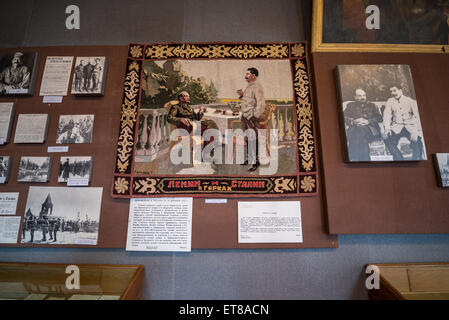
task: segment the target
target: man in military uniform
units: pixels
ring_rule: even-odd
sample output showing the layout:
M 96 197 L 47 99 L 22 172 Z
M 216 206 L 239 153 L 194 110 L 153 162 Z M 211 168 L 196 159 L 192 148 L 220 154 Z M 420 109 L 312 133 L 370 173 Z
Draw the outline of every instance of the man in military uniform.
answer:
M 34 240 L 34 232 L 36 228 L 36 217 L 32 214 L 30 209 L 29 208 L 25 215 L 22 232 L 22 241 L 24 241 L 25 240 L 26 230 L 29 230 L 31 238 L 29 242 L 32 243 Z
M 179 94 L 178 98 L 179 102 L 171 106 L 169 110 L 168 115 L 167 121 L 175 126 L 180 129 L 184 129 L 190 133 L 193 128 L 193 121 L 201 121 L 201 135 L 207 129 L 212 129 L 210 128 L 218 129 L 217 125 L 212 120 L 208 119 L 203 119 L 203 116 L 207 109 L 202 104 L 200 107 L 198 112 L 195 112 L 193 108 L 190 104 L 190 96 L 188 92 L 184 91 Z
M 75 67 L 75 91 L 80 92 L 81 92 L 82 86 L 83 73 L 84 65 L 84 60 L 80 60 L 80 64 Z
M 23 65 L 23 58 L 24 54 L 21 52 L 15 52 L 13 57 L 11 61 L 11 65 L 3 69 L 0 74 L 0 93 L 7 93 L 11 89 L 18 89 L 22 88 L 24 89 L 28 89 L 30 84 L 30 71 L 27 66 Z
M 42 237 L 41 242 L 43 242 L 47 241 L 47 240 L 46 236 L 49 230 L 49 225 L 48 218 L 46 214 L 43 214 L 41 218 L 39 219 L 38 220 L 38 226 L 41 228 L 42 232 Z
M 56 242 L 57 240 L 57 231 L 59 231 L 60 225 L 60 218 L 56 218 L 58 219 L 49 219 L 49 228 L 48 226 L 49 234 L 49 240 L 52 240 L 52 242 Z
M 83 87 L 84 91 L 89 92 L 91 85 L 92 76 L 94 68 L 94 66 L 88 60 L 88 62 L 83 68 Z

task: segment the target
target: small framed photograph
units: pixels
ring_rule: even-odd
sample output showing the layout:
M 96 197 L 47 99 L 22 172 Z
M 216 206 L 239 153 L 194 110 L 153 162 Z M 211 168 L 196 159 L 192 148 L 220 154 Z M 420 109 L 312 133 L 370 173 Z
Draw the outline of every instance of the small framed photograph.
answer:
M 58 125 L 56 144 L 73 144 L 92 143 L 92 135 L 94 120 L 94 115 L 61 115 L 59 119 L 59 127 Z
M 91 156 L 65 156 L 60 158 L 60 165 L 59 169 L 58 182 L 66 183 L 71 180 L 84 180 L 88 182 L 91 180 L 91 176 L 92 168 L 93 161 Z
M 11 157 L 9 156 L 0 156 L 0 184 L 6 183 L 9 179 L 11 166 Z
M 39 56 L 37 52 L 31 52 L 16 51 L 12 52 L 0 53 L 0 95 L 33 95 L 35 84 L 38 71 Z
M 18 182 L 39 182 L 44 183 L 49 181 L 51 168 L 51 157 L 33 157 L 23 156 L 20 160 L 18 175 Z
M 71 89 L 71 93 L 75 95 L 104 95 L 106 81 L 107 65 L 107 59 L 103 56 L 92 56 L 90 57 L 77 57 L 76 60 Z
M 449 187 L 449 153 L 438 153 L 433 155 L 434 163 L 438 181 L 439 186 L 444 188 Z

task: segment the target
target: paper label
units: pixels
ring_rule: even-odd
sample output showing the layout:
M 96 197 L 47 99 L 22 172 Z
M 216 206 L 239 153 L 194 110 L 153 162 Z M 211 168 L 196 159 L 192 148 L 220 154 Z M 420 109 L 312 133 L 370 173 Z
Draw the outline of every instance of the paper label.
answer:
M 5 177 L 0 177 L 0 184 L 4 184 L 6 179 Z
M 4 145 L 5 141 L 4 138 L 0 138 L 0 145 Z
M 19 230 L 21 216 L 4 216 L 0 218 L 0 243 L 9 243 L 7 244 L 17 243 L 17 241 Z
M 49 146 L 47 150 L 48 153 L 52 153 L 67 152 L 69 151 L 69 147 L 67 146 Z
M 68 178 L 67 181 L 67 186 L 88 186 L 89 182 L 89 179 L 87 178 Z
M 8 94 L 24 94 L 28 93 L 28 89 L 20 88 L 16 88 L 18 89 L 10 89 L 8 90 Z
M 44 96 L 43 99 L 43 103 L 62 103 L 63 97 L 64 96 Z
M 389 155 L 383 155 L 379 156 L 370 156 L 371 161 L 393 161 L 393 156 Z
M 16 213 L 17 204 L 19 196 L 19 192 L 3 192 L 1 193 L 0 194 L 0 214 L 5 215 L 15 215 Z M 4 176 L 3 179 L 4 181 Z
M 92 239 L 79 238 L 75 239 L 75 244 L 80 245 L 95 245 L 97 244 L 97 240 L 93 239 Z
M 238 202 L 238 243 L 299 243 L 303 242 L 302 233 L 301 210 L 299 201 L 262 201 L 258 202 Z
M 227 203 L 227 199 L 205 199 L 205 203 L 212 204 L 225 204 Z
M 192 211 L 193 198 L 152 198 L 148 199 L 131 199 L 130 203 L 126 249 L 132 251 L 176 251 L 187 252 L 191 251 Z

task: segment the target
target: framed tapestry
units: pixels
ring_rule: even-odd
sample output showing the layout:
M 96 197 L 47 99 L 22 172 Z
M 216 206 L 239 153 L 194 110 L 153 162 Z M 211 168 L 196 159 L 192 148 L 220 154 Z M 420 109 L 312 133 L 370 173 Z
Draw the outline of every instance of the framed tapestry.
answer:
M 129 44 L 121 113 L 120 132 L 117 149 L 112 196 L 121 198 L 158 196 L 248 196 L 255 197 L 313 195 L 317 193 L 317 169 L 311 85 L 306 43 L 203 43 L 173 44 Z
M 312 51 L 326 51 L 330 52 L 343 51 L 368 52 L 449 52 L 449 1 L 445 0 L 345 0 L 340 1 L 330 0 L 314 0 L 312 35 Z

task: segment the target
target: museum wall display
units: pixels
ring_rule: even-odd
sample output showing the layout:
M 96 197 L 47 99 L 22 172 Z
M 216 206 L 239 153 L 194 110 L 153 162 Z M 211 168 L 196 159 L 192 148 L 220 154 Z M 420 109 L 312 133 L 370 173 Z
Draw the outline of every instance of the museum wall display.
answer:
M 158 115 L 157 122 L 148 117 L 143 109 L 132 115 L 127 108 L 132 105 L 130 85 L 136 85 L 147 76 L 164 80 L 165 74 L 159 75 L 148 66 L 131 83 L 129 72 L 137 72 L 136 67 L 142 63 L 135 59 L 139 48 L 143 52 L 143 46 L 132 44 L 128 47 L 57 47 L 35 48 L 42 60 L 52 63 L 41 63 L 36 85 L 41 88 L 41 92 L 25 100 L 19 99 L 14 100 L 16 111 L 12 127 L 18 140 L 2 146 L 5 155 L 17 160 L 11 162 L 12 173 L 0 193 L 17 192 L 15 217 L 21 217 L 17 246 L 44 246 L 126 248 L 130 199 L 113 199 L 107 190 L 112 190 L 115 197 L 127 194 L 130 186 L 135 187 L 136 192 L 146 185 L 134 162 L 135 182 L 131 183 L 127 175 L 122 175 L 120 171 L 125 163 L 124 158 L 114 156 L 121 147 L 122 135 L 128 119 L 136 119 L 134 123 L 136 142 L 132 147 L 133 157 L 149 161 L 150 142 L 156 137 L 158 141 L 152 149 L 163 149 L 167 140 L 162 135 L 169 114 Z M 306 49 L 303 44 L 270 44 L 265 47 L 233 44 L 223 50 L 224 55 L 233 48 L 242 58 L 255 53 L 257 57 L 252 62 L 261 65 L 260 70 L 265 73 L 263 62 L 258 55 L 268 55 L 267 66 L 274 62 L 276 68 L 263 75 L 274 75 L 281 56 L 285 59 L 286 80 L 289 84 L 290 104 L 280 96 L 266 104 L 273 109 L 266 127 L 281 129 L 280 143 L 282 151 L 291 148 L 294 178 L 290 182 L 285 176 L 275 183 L 267 180 L 267 185 L 282 196 L 288 189 L 293 194 L 287 199 L 275 199 L 281 201 L 296 201 L 300 206 L 300 236 L 295 242 L 251 243 L 239 242 L 238 202 L 255 200 L 240 192 L 238 197 L 220 200 L 193 198 L 191 248 L 273 248 L 338 247 L 337 236 L 325 234 L 324 217 L 315 150 L 312 101 Z M 213 106 L 209 102 L 209 118 L 231 117 L 235 125 L 241 125 L 236 115 L 239 98 L 235 87 L 232 91 L 234 100 Z M 151 103 L 150 96 L 145 93 L 152 88 L 150 78 L 139 89 L 140 103 Z M 84 68 L 107 60 L 108 69 L 101 67 L 102 74 L 94 82 L 94 68 Z M 234 77 L 243 87 L 247 65 L 242 60 L 242 68 Z M 245 175 L 250 174 L 251 163 L 245 166 L 235 165 Z M 105 86 L 104 95 L 92 92 L 98 80 L 97 87 Z M 83 75 L 80 80 L 76 67 L 84 64 Z M 36 117 L 38 121 L 26 119 L 19 121 L 19 117 Z M 11 246 L 11 236 L 2 244 Z M 276 98 L 267 87 L 269 99 Z M 220 196 L 220 192 L 215 192 L 207 198 Z M 261 173 L 257 171 L 252 175 L 257 178 Z M 70 193 L 72 200 L 64 200 Z M 271 145 L 268 151 L 277 150 Z M 205 43 L 204 48 L 214 48 Z M 59 69 L 61 78 L 55 76 Z M 169 96 L 168 102 L 177 98 Z M 84 74 L 91 74 L 88 81 Z M 146 127 L 146 139 L 142 136 Z M 41 84 L 45 79 L 45 90 Z M 246 179 L 240 180 L 248 185 Z M 105 59 L 96 61 L 100 57 Z
M 82 16 L 81 29 L 66 29 L 66 2 L 51 0 L 15 2 L 6 1 L 1 16 L 3 46 L 0 73 L 14 64 L 27 67 L 34 90 L 0 79 L 0 177 L 0 241 L 2 261 L 145 264 L 144 299 L 366 299 L 364 265 L 369 262 L 443 261 L 448 259 L 447 163 L 448 142 L 447 79 L 447 1 L 316 0 L 313 41 L 302 57 L 293 55 L 292 45 L 310 38 L 311 13 L 299 12 L 313 0 L 177 1 L 168 3 L 139 0 L 125 2 L 117 0 L 77 1 Z M 269 94 L 273 82 L 284 79 L 282 66 L 266 70 L 256 66 L 268 103 L 275 107 L 268 122 L 278 130 L 282 167 L 299 166 L 284 175 L 278 189 L 296 191 L 271 196 L 236 194 L 223 194 L 223 185 L 209 183 L 210 195 L 191 192 L 199 178 L 211 177 L 221 169 L 203 164 L 199 175 L 188 166 L 176 169 L 161 156 L 175 144 L 165 135 L 178 125 L 177 116 L 187 96 L 172 94 L 174 81 L 183 78 L 195 116 L 205 104 L 204 116 L 221 131 L 230 119 L 233 127 L 242 127 L 237 115 L 242 111 L 239 90 L 247 89 L 246 70 L 225 63 L 237 51 L 253 54 L 253 49 L 228 50 L 232 45 L 258 45 L 267 50 L 267 43 L 288 45 L 286 63 L 298 62 L 299 78 L 292 77 L 287 89 L 295 93 L 294 99 Z M 270 207 L 260 215 L 288 211 L 281 222 L 299 222 L 300 231 L 288 234 L 295 240 L 287 243 L 255 243 L 247 236 L 256 221 L 273 221 L 248 215 L 252 210 Z M 387 102 L 393 97 L 391 79 L 399 77 L 406 86 L 393 90 L 415 101 L 419 111 L 419 130 L 409 130 L 418 112 L 412 111 L 394 133 L 385 131 Z M 186 245 L 156 247 L 141 241 L 140 231 L 155 237 L 162 222 L 192 240 Z M 226 79 L 234 91 L 214 103 L 195 93 L 199 85 L 212 94 L 223 85 L 214 74 L 233 74 Z M 259 178 L 260 166 L 242 163 L 230 179 Z M 20 291 L 20 298 L 61 298 L 46 292 Z M 18 117 L 47 114 L 48 123 L 29 120 L 19 126 Z M 352 74 L 341 84 L 334 72 L 343 65 Z M 373 5 L 381 8 L 381 30 L 366 28 L 376 26 L 376 10 L 366 8 Z M 386 146 L 388 137 L 399 138 L 398 144 Z M 289 158 L 288 149 L 304 155 Z M 240 182 L 240 189 L 259 185 Z M 99 299 L 101 292 L 89 292 L 92 299 Z M 212 58 L 228 52 L 231 56 L 220 59 Z M 239 62 L 257 62 L 248 56 Z M 212 67 L 188 68 L 203 63 Z M 269 151 L 273 144 L 265 144 L 262 151 Z M 309 103 L 295 101 L 306 96 Z M 183 189 L 181 197 L 171 192 Z M 178 255 L 175 251 L 193 252 Z M 354 148 L 353 139 L 361 143 Z

